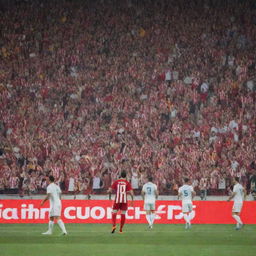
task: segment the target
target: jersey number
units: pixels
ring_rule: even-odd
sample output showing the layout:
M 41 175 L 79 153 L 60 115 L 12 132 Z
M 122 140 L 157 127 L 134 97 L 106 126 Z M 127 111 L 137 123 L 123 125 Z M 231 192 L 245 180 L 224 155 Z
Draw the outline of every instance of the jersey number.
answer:
M 117 197 L 116 201 L 120 203 L 126 203 L 126 185 L 118 184 L 117 189 Z
M 151 194 L 152 190 L 151 191 L 151 187 L 147 187 L 147 194 Z
M 188 195 L 188 191 L 186 190 L 184 190 L 183 193 L 186 198 Z

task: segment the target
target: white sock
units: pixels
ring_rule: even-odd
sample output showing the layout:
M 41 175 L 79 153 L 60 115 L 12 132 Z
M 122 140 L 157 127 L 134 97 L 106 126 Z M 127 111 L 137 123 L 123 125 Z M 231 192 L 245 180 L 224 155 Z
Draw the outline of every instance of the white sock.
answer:
M 51 221 L 50 219 L 48 226 L 48 231 L 52 233 L 53 231 L 54 221 Z
M 149 224 L 150 226 L 151 224 L 151 216 L 148 214 L 146 214 L 146 218 Z
M 190 219 L 188 215 L 187 214 L 183 214 L 184 220 L 187 221 L 185 222 L 190 224 Z
M 237 224 L 241 224 L 242 225 L 243 224 L 240 218 L 240 216 L 236 215 L 232 215 L 233 217 L 237 222 Z
M 194 213 L 190 212 L 188 215 L 190 223 L 192 219 L 192 214 Z
M 63 233 L 67 233 L 67 232 L 65 228 L 64 222 L 60 219 L 59 218 L 58 222 L 57 222 Z
M 153 225 L 155 218 L 155 214 L 153 213 L 152 212 L 150 216 L 151 218 L 151 225 Z

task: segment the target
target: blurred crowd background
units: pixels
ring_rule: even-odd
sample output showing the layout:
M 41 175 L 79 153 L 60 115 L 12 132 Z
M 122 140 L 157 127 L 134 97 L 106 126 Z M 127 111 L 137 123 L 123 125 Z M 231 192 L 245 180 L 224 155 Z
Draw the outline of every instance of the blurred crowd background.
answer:
M 121 170 L 126 170 L 135 192 L 139 193 L 148 176 L 152 176 L 162 194 L 175 194 L 184 176 L 189 177 L 196 191 L 200 191 L 203 199 L 207 193 L 213 195 L 227 194 L 230 189 L 232 177 L 239 176 L 243 185 L 251 192 L 255 191 L 256 174 L 256 2 L 243 0 L 65 0 L 30 0 L 24 1 L 0 0 L 0 193 L 28 194 L 43 193 L 46 187 L 46 175 L 53 174 L 65 193 L 95 194 L 104 193 L 113 180 L 117 179 Z

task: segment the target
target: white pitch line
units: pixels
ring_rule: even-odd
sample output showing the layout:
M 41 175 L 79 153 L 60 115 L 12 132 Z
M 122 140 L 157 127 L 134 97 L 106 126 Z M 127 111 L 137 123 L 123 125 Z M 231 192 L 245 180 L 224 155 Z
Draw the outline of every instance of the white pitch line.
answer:
M 239 233 L 239 231 L 233 230 L 227 231 L 229 230 L 196 230 L 192 228 L 193 229 L 187 230 L 178 230 L 160 231 L 154 229 L 152 230 L 137 231 L 139 230 L 131 231 L 124 231 L 124 233 L 190 233 L 190 231 L 195 232 L 206 233 L 204 232 L 219 233 Z M 44 232 L 44 230 L 40 231 L 35 231 L 13 230 L 0 230 L 0 236 L 2 232 L 5 236 L 7 233 L 27 233 L 25 234 L 33 233 L 37 233 Z M 105 231 L 78 231 L 68 230 L 68 232 L 72 234 L 79 233 L 105 233 L 107 234 L 111 232 L 107 230 Z M 246 229 L 245 232 L 255 232 L 256 230 L 250 230 Z

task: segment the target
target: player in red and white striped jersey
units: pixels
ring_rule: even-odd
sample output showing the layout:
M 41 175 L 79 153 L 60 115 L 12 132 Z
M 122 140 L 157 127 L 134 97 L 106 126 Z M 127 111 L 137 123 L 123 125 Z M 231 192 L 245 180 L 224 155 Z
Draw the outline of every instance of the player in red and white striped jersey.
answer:
M 121 213 L 121 215 L 120 232 L 121 234 L 125 221 L 125 215 L 128 208 L 128 205 L 127 194 L 131 194 L 132 203 L 133 201 L 133 191 L 131 185 L 126 179 L 126 172 L 122 170 L 121 177 L 121 178 L 115 181 L 109 189 L 108 191 L 110 195 L 110 201 L 111 199 L 111 194 L 114 190 L 115 192 L 115 198 L 113 206 L 112 219 L 112 233 L 114 233 L 116 229 L 116 219 L 117 213 L 120 209 Z

